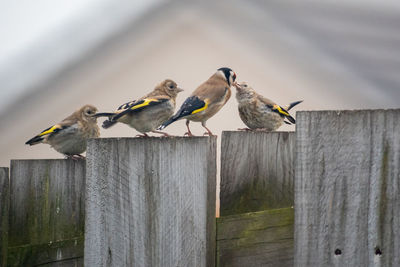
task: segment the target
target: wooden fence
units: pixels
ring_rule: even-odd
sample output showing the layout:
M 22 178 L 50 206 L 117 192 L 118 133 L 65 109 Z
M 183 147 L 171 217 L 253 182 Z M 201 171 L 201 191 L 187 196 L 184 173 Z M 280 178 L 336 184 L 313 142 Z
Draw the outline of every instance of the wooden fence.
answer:
M 295 266 L 400 266 L 400 110 L 365 110 L 361 111 L 351 111 L 297 112 L 297 142 L 295 186 Z
M 101 139 L 91 140 L 88 145 L 87 166 L 87 204 L 85 252 L 85 266 L 212 266 L 215 261 L 216 148 L 216 138 L 207 138 L 203 137 L 191 138 L 152 138 L 134 139 L 130 138 L 114 139 Z
M 83 264 L 84 221 L 85 197 L 84 193 L 85 183 L 85 161 L 61 160 L 12 160 L 10 171 L 8 234 L 8 266 L 32 266 L 49 264 L 57 262 L 67 266 L 73 266 Z
M 256 132 L 252 133 L 244 132 L 223 132 L 222 138 L 221 159 L 221 188 L 220 197 L 221 205 L 220 212 L 221 216 L 271 209 L 290 207 L 294 205 L 294 167 L 295 145 L 295 132 L 274 132 L 270 133 Z
M 297 112 L 296 132 L 251 133 L 243 132 L 224 132 L 221 139 L 221 217 L 215 220 L 216 139 L 207 137 L 187 138 L 118 138 L 89 140 L 87 160 L 12 160 L 10 169 L 0 167 L 0 266 L 172 266 L 400 266 L 400 190 L 400 110 Z
M 7 261 L 8 241 L 8 226 L 9 204 L 9 169 L 2 167 L 0 169 L 0 266 L 6 266 Z

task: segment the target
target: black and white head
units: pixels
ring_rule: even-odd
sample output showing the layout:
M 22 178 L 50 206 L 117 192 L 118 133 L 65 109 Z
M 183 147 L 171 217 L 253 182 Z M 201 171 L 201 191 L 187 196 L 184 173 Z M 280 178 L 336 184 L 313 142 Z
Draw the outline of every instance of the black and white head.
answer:
M 235 83 L 234 85 L 236 89 L 236 97 L 239 102 L 249 101 L 253 99 L 256 94 L 255 90 L 247 83 L 246 82 L 243 82 L 239 83 Z
M 220 68 L 216 71 L 219 73 L 225 78 L 229 85 L 229 86 L 233 85 L 236 79 L 236 75 L 234 71 L 232 69 L 225 67 L 221 67 L 223 68 Z

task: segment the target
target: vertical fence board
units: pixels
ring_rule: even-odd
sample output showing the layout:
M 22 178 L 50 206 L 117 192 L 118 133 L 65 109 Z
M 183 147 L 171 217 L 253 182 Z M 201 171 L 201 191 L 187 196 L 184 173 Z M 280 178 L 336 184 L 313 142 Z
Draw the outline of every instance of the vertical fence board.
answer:
M 285 208 L 283 209 L 278 209 L 227 216 L 221 217 L 217 219 L 217 251 L 218 267 L 266 266 L 276 266 L 285 267 L 293 266 L 293 249 L 294 243 L 293 239 L 294 223 L 294 212 L 293 208 Z
M 222 136 L 221 167 L 220 215 L 223 216 L 261 210 L 289 207 L 293 206 L 294 193 L 293 188 L 294 170 L 295 132 L 228 132 L 224 131 Z
M 125 138 L 93 139 L 88 142 L 87 163 L 87 184 L 85 246 L 85 266 L 215 266 L 215 215 L 216 157 L 216 138 L 198 137 L 200 138 Z
M 9 203 L 9 168 L 0 167 L 0 266 L 6 266 L 7 258 L 8 236 L 8 225 Z
M 363 110 L 361 111 L 340 111 L 297 112 L 297 153 L 295 195 L 295 266 L 400 266 L 400 190 L 399 186 L 400 174 L 400 110 Z
M 83 254 L 85 171 L 85 160 L 61 160 L 12 160 L 10 172 L 10 200 L 8 262 L 8 266 L 22 266 L 43 265 L 58 266 L 63 265 L 67 262 L 75 266 L 81 266 Z

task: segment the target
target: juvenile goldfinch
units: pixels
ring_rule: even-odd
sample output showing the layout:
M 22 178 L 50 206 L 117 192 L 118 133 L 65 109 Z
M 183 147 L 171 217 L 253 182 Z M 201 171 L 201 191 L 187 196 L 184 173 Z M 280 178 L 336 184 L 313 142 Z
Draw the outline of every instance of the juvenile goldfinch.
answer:
M 109 119 L 103 122 L 102 127 L 106 129 L 118 122 L 124 123 L 135 129 L 144 135 L 138 135 L 144 137 L 148 137 L 147 132 L 159 133 L 165 136 L 169 136 L 167 133 L 156 131 L 157 126 L 158 127 L 172 116 L 175 109 L 177 93 L 184 91 L 175 84 L 175 82 L 169 79 L 166 79 L 158 85 L 155 88 L 152 92 L 141 98 L 121 105 L 114 113 L 100 113 L 96 114 L 97 117 L 104 116 L 110 117 Z
M 295 124 L 295 119 L 287 112 L 293 107 L 302 102 L 303 101 L 298 101 L 291 103 L 288 107 L 284 108 L 278 105 L 272 101 L 255 92 L 255 90 L 246 83 L 244 82 L 239 84 L 235 83 L 236 91 L 236 98 L 238 102 L 238 108 L 240 117 L 244 124 L 250 128 L 240 129 L 243 130 L 252 130 L 273 131 L 279 128 L 284 123 L 291 124 Z
M 33 145 L 41 143 L 48 144 L 58 152 L 72 158 L 82 158 L 81 154 L 86 150 L 86 142 L 88 138 L 92 138 L 99 137 L 100 133 L 97 123 L 97 119 L 94 115 L 97 113 L 97 108 L 91 105 L 85 105 L 76 111 L 59 123 L 52 126 L 44 130 L 40 133 L 26 142 L 27 145 Z
M 189 127 L 190 120 L 191 121 L 201 122 L 201 124 L 207 131 L 205 134 L 212 136 L 212 132 L 206 127 L 206 121 L 218 112 L 225 104 L 229 99 L 231 95 L 231 85 L 235 82 L 236 74 L 229 68 L 221 68 L 194 91 L 190 97 L 188 97 L 182 105 L 177 113 L 167 121 L 162 124 L 159 129 L 162 130 L 170 124 L 181 119 L 186 119 L 187 133 L 184 135 L 193 136 Z

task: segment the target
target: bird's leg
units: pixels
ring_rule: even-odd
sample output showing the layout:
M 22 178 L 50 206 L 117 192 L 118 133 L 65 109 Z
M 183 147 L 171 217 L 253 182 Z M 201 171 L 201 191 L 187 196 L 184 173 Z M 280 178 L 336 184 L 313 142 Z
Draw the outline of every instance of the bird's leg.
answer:
M 248 128 L 239 128 L 236 130 L 243 131 L 252 131 L 252 129 Z
M 165 137 L 170 137 L 172 136 L 167 133 L 159 131 L 154 130 L 151 132 L 161 134 Z
M 143 137 L 148 137 L 150 136 L 145 133 L 142 134 L 138 134 L 134 137 L 145 138 Z
M 202 121 L 202 126 L 208 131 L 203 134 L 204 135 L 213 136 L 217 136 L 215 135 L 207 128 L 205 123 L 203 122 Z
M 186 126 L 188 131 L 183 135 L 186 136 L 186 135 L 190 137 L 194 136 L 191 132 L 189 126 L 190 121 L 188 120 L 186 120 Z

